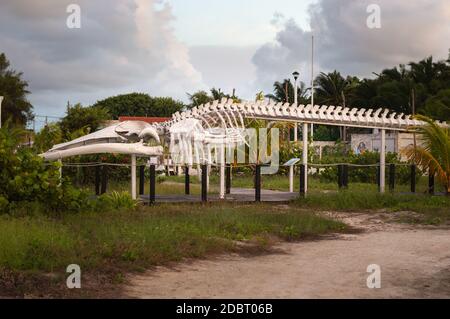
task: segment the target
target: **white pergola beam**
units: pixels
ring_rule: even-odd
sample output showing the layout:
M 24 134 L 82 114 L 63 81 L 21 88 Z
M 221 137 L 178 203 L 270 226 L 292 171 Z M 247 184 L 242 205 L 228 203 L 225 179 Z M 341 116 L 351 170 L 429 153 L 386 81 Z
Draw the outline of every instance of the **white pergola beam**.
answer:
M 137 199 L 136 184 L 136 154 L 132 154 L 131 157 L 131 194 L 133 200 Z
M 304 167 L 305 171 L 304 178 L 304 182 L 305 194 L 307 193 L 308 187 L 308 182 L 307 184 L 308 178 L 308 123 L 303 123 L 303 129 L 302 133 L 303 137 L 303 150 L 302 154 Z
M 386 158 L 386 133 L 385 129 L 381 129 L 381 135 L 380 164 L 380 192 L 383 193 L 385 192 L 385 178 Z

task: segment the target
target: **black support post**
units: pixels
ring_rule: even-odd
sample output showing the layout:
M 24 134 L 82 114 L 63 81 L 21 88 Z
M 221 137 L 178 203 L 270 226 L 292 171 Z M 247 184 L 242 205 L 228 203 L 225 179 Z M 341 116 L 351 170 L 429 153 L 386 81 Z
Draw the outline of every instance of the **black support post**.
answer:
M 225 179 L 226 187 L 226 194 L 230 194 L 231 192 L 231 166 L 229 163 L 226 167 L 226 181 Z
M 430 195 L 434 195 L 435 188 L 434 184 L 435 174 L 430 169 L 429 171 L 429 177 L 428 188 L 428 192 Z
M 141 166 L 139 166 L 139 195 L 143 195 L 144 193 L 145 174 L 145 166 L 143 165 Z
M 395 185 L 395 174 L 396 168 L 395 164 L 392 164 L 392 162 L 389 166 L 389 189 L 392 193 L 394 191 Z
M 95 166 L 95 192 L 96 196 L 100 195 L 100 166 Z
M 190 194 L 190 182 L 189 167 L 187 164 L 184 169 L 185 177 L 185 194 L 188 195 Z
M 255 200 L 256 202 L 260 202 L 261 200 L 261 165 L 259 164 L 257 164 L 255 170 Z
M 380 181 L 381 171 L 381 167 L 379 164 L 377 167 L 377 171 L 376 176 L 378 189 L 380 190 Z
M 207 202 L 208 198 L 207 200 L 207 173 L 208 175 L 207 169 L 207 165 L 203 164 L 202 166 L 201 164 L 201 198 L 202 202 Z
M 300 180 L 300 191 L 299 191 L 301 196 L 304 196 L 305 194 L 305 166 L 306 165 L 302 164 L 299 166 L 300 172 L 299 176 Z
M 106 193 L 107 189 L 108 175 L 108 167 L 107 165 L 103 165 L 102 168 L 102 172 L 101 189 L 101 194 L 102 194 Z
M 150 170 L 150 179 L 149 198 L 149 204 L 151 205 L 155 203 L 156 185 L 156 170 L 155 165 L 150 165 L 149 172 Z
M 416 192 L 416 165 L 411 165 L 410 168 L 410 176 L 411 188 L 411 192 L 414 193 Z
M 340 190 L 343 186 L 343 165 L 339 164 L 337 167 L 338 186 L 338 187 Z
M 342 168 L 343 177 L 342 178 L 342 184 L 344 188 L 348 188 L 348 165 L 346 164 L 344 164 Z

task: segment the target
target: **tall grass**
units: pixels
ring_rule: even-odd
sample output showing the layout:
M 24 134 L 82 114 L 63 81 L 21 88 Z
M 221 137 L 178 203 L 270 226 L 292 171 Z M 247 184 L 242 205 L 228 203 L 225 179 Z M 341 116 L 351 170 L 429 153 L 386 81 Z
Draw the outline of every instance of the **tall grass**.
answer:
M 179 260 L 186 257 L 200 257 L 210 253 L 229 251 L 237 248 L 236 241 L 255 241 L 257 245 L 265 242 L 273 236 L 286 240 L 296 240 L 304 237 L 345 229 L 345 224 L 306 213 L 300 213 L 294 209 L 288 209 L 282 213 L 274 212 L 272 207 L 263 205 L 237 206 L 233 205 L 203 206 L 200 210 L 197 205 L 178 206 L 166 205 L 133 211 L 109 213 L 93 213 L 66 215 L 56 218 L 40 216 L 30 217 L 19 217 L 0 216 L 0 267 L 16 270 L 28 270 L 49 272 L 62 271 L 70 263 L 79 264 L 82 269 L 95 269 L 103 267 L 135 268 L 151 266 Z

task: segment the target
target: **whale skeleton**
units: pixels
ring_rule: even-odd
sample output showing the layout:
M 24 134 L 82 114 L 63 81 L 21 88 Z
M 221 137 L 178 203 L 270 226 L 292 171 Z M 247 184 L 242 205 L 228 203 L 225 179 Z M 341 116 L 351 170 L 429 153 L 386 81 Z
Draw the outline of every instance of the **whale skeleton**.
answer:
M 163 145 L 150 145 L 152 143 L 161 144 L 162 141 L 168 141 L 170 155 L 180 164 L 190 165 L 194 162 L 211 164 L 220 163 L 221 186 L 220 196 L 224 198 L 224 161 L 218 155 L 217 149 L 229 146 L 246 144 L 245 133 L 245 119 L 258 119 L 272 121 L 303 122 L 304 137 L 303 150 L 303 164 L 307 167 L 307 136 L 308 124 L 316 124 L 381 129 L 382 146 L 380 153 L 380 164 L 381 170 L 380 179 L 381 191 L 384 192 L 385 149 L 385 130 L 406 131 L 413 127 L 424 125 L 425 123 L 402 113 L 398 114 L 382 108 L 376 110 L 352 108 L 337 106 L 302 105 L 261 101 L 256 102 L 248 101 L 236 103 L 231 99 L 224 98 L 181 112 L 174 113 L 171 120 L 161 123 L 150 124 L 140 121 L 127 121 L 116 124 L 66 143 L 56 145 L 40 156 L 48 160 L 60 160 L 67 157 L 78 155 L 109 153 L 128 154 L 132 156 L 132 196 L 136 199 L 136 156 L 163 156 Z M 438 122 L 439 125 L 448 126 L 447 122 Z M 305 174 L 305 188 L 307 185 L 307 174 Z

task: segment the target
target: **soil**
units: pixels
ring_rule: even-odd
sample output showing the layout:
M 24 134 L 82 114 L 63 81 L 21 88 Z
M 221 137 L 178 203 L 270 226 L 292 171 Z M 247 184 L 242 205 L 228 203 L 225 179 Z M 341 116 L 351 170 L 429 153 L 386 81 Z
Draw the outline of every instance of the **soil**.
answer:
M 141 298 L 432 298 L 450 298 L 450 228 L 399 224 L 391 221 L 409 212 L 391 213 L 338 213 L 328 212 L 322 214 L 339 219 L 362 231 L 349 234 L 339 234 L 324 237 L 319 240 L 277 244 L 273 253 L 254 256 L 224 255 L 205 260 L 187 261 L 171 267 L 157 267 L 139 275 L 133 274 L 128 277 L 122 292 L 122 297 Z M 369 289 L 366 282 L 369 275 L 367 266 L 375 263 L 381 267 L 381 289 Z

